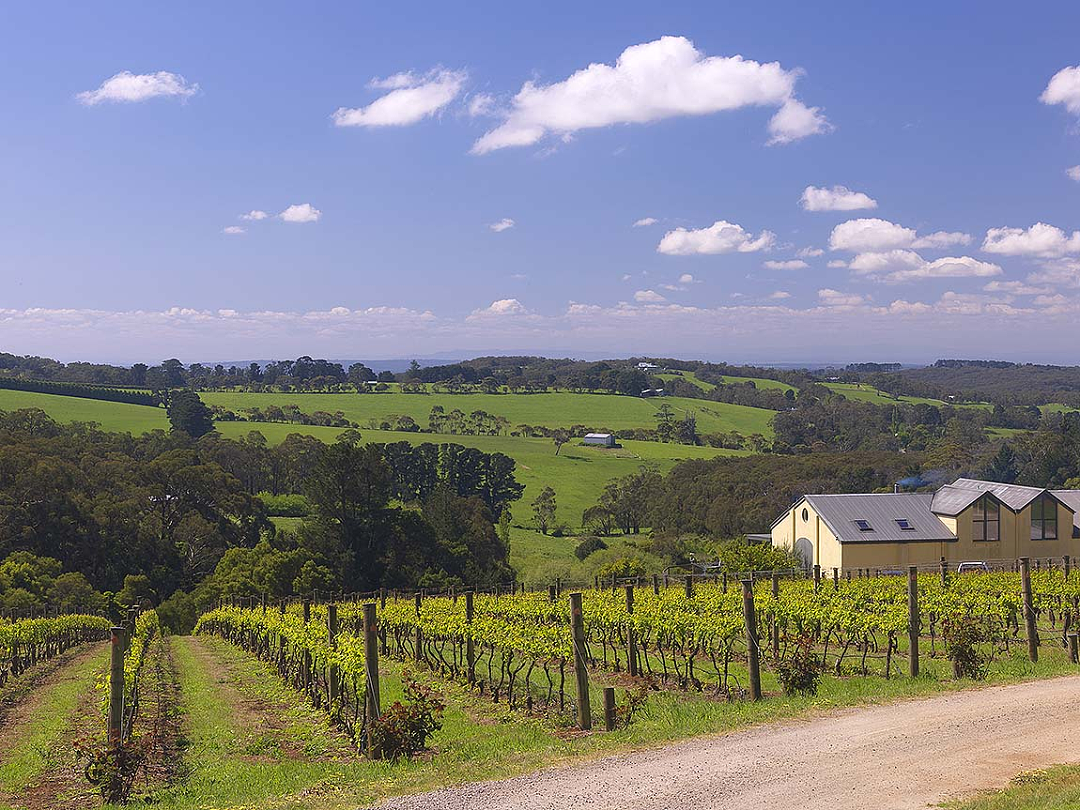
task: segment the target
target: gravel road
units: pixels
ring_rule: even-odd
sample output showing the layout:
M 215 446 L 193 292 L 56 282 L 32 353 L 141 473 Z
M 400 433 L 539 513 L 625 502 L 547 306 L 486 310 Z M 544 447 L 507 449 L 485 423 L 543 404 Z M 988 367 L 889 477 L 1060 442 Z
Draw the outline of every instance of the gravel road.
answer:
M 506 780 L 469 784 L 380 804 L 384 810 L 603 810 L 733 807 L 742 810 L 903 810 L 921 808 L 983 789 L 1001 787 L 1019 772 L 1060 763 L 1080 762 L 1080 676 L 975 690 L 914 701 L 844 711 L 811 720 L 787 722 L 531 774 Z

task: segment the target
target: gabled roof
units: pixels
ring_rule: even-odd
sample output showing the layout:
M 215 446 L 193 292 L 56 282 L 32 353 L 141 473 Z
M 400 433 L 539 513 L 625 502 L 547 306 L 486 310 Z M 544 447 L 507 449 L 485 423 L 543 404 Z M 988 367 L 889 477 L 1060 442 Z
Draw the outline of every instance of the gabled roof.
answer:
M 1045 489 L 1014 484 L 1006 484 L 974 479 L 960 478 L 952 484 L 941 487 L 934 495 L 932 511 L 940 515 L 954 516 L 960 513 L 985 493 L 990 493 L 999 501 L 1014 512 L 1019 512 L 1041 495 L 1046 494 L 1056 497 L 1055 493 Z
M 1051 493 L 1072 510 L 1074 515 L 1073 520 L 1075 526 L 1080 528 L 1080 490 L 1052 490 Z
M 871 494 L 808 495 L 803 498 L 824 521 L 832 533 L 842 542 L 916 542 L 955 541 L 956 537 L 931 511 L 932 494 L 927 493 L 885 493 Z M 871 531 L 861 531 L 855 521 L 864 521 L 869 524 Z M 904 521 L 912 528 L 903 529 L 898 521 Z

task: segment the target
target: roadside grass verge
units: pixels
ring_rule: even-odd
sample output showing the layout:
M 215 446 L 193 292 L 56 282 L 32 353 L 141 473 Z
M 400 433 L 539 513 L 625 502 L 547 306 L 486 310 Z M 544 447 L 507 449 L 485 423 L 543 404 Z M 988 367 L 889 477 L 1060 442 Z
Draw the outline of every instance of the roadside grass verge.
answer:
M 974 798 L 947 803 L 941 806 L 953 810 L 1074 810 L 1080 806 L 1080 765 L 1063 765 L 1045 770 L 1023 773 L 1014 778 L 1008 787 L 998 791 L 988 792 Z
M 342 738 L 306 700 L 281 683 L 272 668 L 219 639 L 175 639 L 175 658 L 181 681 L 187 740 L 186 781 L 168 787 L 129 807 L 295 810 L 367 806 L 384 798 L 479 780 L 505 778 L 540 768 L 793 718 L 807 718 L 840 709 L 1078 672 L 1058 650 L 1046 649 L 1040 664 L 1032 665 L 1019 654 L 997 661 L 986 684 L 946 679 L 947 661 L 928 659 L 920 679 L 824 676 L 816 697 L 783 697 L 769 668 L 763 670 L 767 700 L 729 702 L 706 694 L 669 691 L 650 692 L 647 707 L 627 730 L 583 735 L 553 720 L 530 717 L 478 695 L 463 685 L 446 682 L 418 667 L 413 674 L 441 691 L 448 702 L 442 730 L 434 736 L 433 750 L 415 759 L 389 763 L 368 761 L 342 743 Z M 385 658 L 380 663 L 383 708 L 401 697 L 402 663 Z M 274 723 L 255 723 L 237 715 L 222 691 L 239 689 L 246 701 L 279 719 Z M 598 676 L 592 678 L 594 717 L 598 715 L 604 683 L 617 683 L 619 701 L 626 699 L 621 679 Z M 191 650 L 198 643 L 231 675 L 223 684 Z

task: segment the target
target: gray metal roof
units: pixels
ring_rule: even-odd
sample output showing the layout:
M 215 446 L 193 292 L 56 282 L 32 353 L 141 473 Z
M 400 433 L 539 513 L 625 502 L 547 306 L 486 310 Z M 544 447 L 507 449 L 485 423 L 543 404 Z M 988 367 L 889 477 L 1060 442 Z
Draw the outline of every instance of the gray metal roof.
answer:
M 1046 491 L 1045 489 L 1014 484 L 1008 484 L 964 478 L 960 478 L 951 485 L 952 487 L 973 490 L 979 493 L 991 492 L 1004 504 L 1014 511 L 1019 511 L 1025 507 Z
M 957 515 L 982 496 L 983 492 L 976 489 L 946 485 L 938 489 L 933 495 L 931 509 L 934 513 L 950 516 Z
M 1052 494 L 1069 507 L 1073 512 L 1073 518 L 1074 526 L 1080 528 L 1080 490 L 1051 490 Z
M 832 532 L 842 542 L 920 542 L 953 541 L 957 538 L 930 510 L 934 496 L 929 493 L 885 493 L 873 494 L 810 495 L 804 498 L 821 517 Z M 873 531 L 861 531 L 856 524 L 856 520 L 867 520 Z M 902 529 L 896 520 L 906 520 L 913 527 L 910 531 Z

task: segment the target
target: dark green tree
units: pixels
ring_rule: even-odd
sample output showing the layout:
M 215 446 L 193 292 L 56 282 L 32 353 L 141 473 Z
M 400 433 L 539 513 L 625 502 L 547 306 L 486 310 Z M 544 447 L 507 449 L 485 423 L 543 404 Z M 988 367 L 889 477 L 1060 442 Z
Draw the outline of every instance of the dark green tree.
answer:
M 199 438 L 213 430 L 213 416 L 209 407 L 205 405 L 196 393 L 187 389 L 174 391 L 169 395 L 167 413 L 173 431 L 186 433 L 193 438 Z

